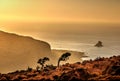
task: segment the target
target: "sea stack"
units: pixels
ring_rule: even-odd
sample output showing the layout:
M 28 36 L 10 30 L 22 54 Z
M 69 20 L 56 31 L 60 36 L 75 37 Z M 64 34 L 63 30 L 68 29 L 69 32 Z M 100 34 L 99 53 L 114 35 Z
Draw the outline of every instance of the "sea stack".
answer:
M 102 42 L 101 41 L 97 41 L 99 42 L 94 46 L 97 47 L 103 47 Z

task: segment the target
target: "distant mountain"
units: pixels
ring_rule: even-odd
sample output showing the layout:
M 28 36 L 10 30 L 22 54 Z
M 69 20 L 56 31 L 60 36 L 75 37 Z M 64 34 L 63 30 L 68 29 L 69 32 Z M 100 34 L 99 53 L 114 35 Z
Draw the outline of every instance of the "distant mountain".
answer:
M 34 39 L 30 37 L 17 35 L 18 34 L 9 33 L 1 31 L 0 32 L 0 72 L 4 73 L 17 70 L 20 69 L 26 69 L 28 66 L 32 67 L 36 67 L 37 60 L 41 57 L 48 56 L 48 58 L 51 54 L 51 52 L 50 45 L 46 42 Z

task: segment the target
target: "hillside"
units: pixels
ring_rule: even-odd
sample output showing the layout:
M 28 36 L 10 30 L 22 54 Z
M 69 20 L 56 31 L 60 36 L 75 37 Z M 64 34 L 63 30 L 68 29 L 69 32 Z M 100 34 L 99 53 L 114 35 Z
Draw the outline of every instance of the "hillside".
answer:
M 66 52 L 70 52 L 72 54 L 69 60 L 67 61 L 66 62 L 73 63 L 78 61 L 82 61 L 81 58 L 83 55 L 84 57 L 84 53 L 75 51 L 65 50 L 59 50 L 51 49 L 51 46 L 46 42 L 32 38 L 33 37 L 18 35 L 13 33 L 9 33 L 1 31 L 0 32 L 0 73 L 5 73 L 12 72 L 16 70 L 20 70 L 25 69 L 29 66 L 29 67 L 36 68 L 38 59 L 44 57 L 48 56 L 46 57 L 50 58 L 50 62 L 49 60 L 48 64 L 52 64 L 57 65 L 57 60 L 59 59 L 60 55 Z M 62 63 L 63 65 L 65 62 Z
M 44 68 L 46 69 L 39 71 L 41 70 L 36 71 L 38 70 L 29 70 L 31 69 L 26 70 L 18 71 L 6 74 L 0 74 L 0 80 L 35 80 L 50 81 L 50 80 L 55 81 L 72 81 L 87 80 L 98 81 L 105 80 L 103 81 L 110 80 L 120 80 L 120 56 L 113 56 L 109 58 L 101 58 L 99 57 L 94 60 L 84 61 L 82 63 L 78 62 L 73 64 L 70 64 L 68 63 L 59 67 L 59 68 L 55 66 L 49 67 Z
M 34 39 L 31 37 L 16 35 L 18 34 L 9 33 L 1 31 L 0 32 L 0 72 L 4 73 L 8 72 L 12 72 L 13 71 L 27 68 L 28 66 L 32 67 L 36 67 L 37 62 L 40 57 L 42 57 L 46 56 L 51 57 L 51 50 L 50 45 L 46 42 Z

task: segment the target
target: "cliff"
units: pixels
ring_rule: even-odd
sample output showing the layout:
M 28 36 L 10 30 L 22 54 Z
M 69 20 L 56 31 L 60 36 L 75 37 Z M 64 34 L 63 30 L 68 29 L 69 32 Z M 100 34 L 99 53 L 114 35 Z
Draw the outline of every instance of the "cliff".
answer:
M 51 57 L 51 52 L 50 45 L 46 42 L 34 39 L 30 37 L 17 35 L 17 34 L 8 33 L 6 32 L 0 31 L 0 72 L 4 73 L 17 70 L 22 69 L 24 69 L 28 67 L 28 66 L 32 67 L 36 67 L 37 61 L 40 57 L 44 57 L 45 56 Z

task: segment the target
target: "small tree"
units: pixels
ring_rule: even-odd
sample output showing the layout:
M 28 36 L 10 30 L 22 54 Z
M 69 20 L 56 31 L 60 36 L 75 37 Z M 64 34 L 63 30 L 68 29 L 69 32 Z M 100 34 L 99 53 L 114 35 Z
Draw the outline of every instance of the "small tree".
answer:
M 49 59 L 48 57 L 43 57 L 45 58 L 40 58 L 37 63 L 38 63 L 42 66 L 41 69 L 45 68 L 44 67 L 45 62 L 50 60 Z
M 36 70 L 39 71 L 40 67 L 38 66 L 37 65 Z
M 32 71 L 32 67 L 31 69 L 28 65 L 27 71 Z
M 69 55 L 70 57 L 71 55 L 72 54 L 67 52 L 62 55 L 61 56 L 58 61 L 58 66 L 57 64 L 58 68 L 60 64 L 60 61 L 65 61 L 69 59 Z

